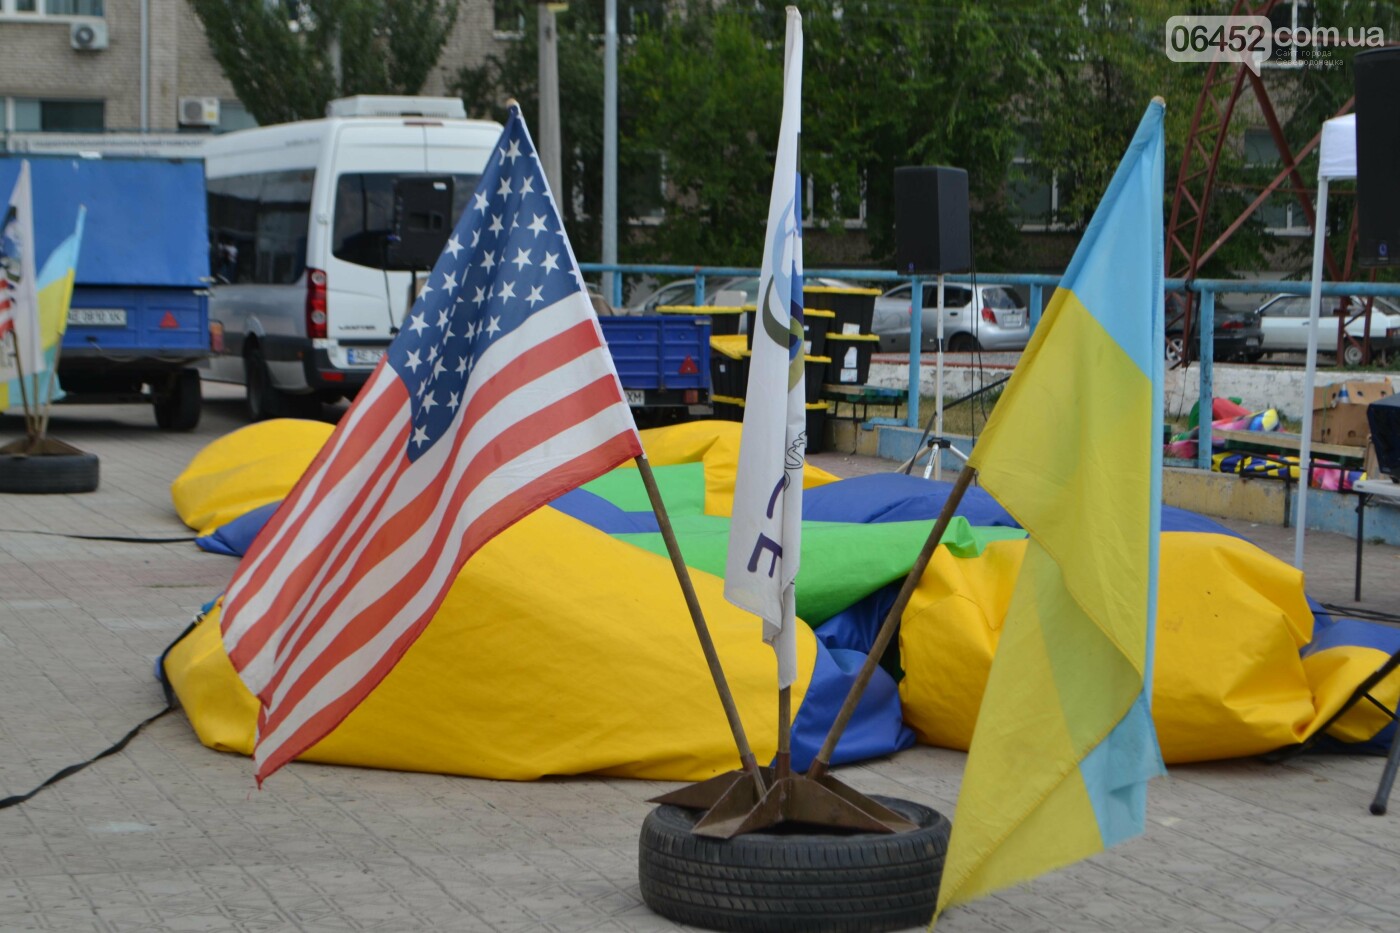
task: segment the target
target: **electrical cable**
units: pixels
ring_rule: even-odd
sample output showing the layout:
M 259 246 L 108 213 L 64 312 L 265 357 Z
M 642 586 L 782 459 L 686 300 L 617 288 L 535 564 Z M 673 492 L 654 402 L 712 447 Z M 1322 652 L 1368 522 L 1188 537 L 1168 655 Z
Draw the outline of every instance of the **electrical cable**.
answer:
M 139 722 L 114 744 L 87 759 L 62 768 L 28 792 L 0 798 L 0 810 L 16 806 L 29 800 L 45 789 L 83 770 L 95 762 L 120 752 L 148 725 L 165 716 L 177 708 L 176 696 L 165 670 L 165 661 L 170 651 L 192 631 L 205 618 L 202 610 L 183 631 L 162 652 L 156 663 L 156 670 L 166 704 L 164 708 Z
M 106 535 L 80 534 L 28 529 L 0 528 L 0 533 L 7 534 L 28 534 L 61 537 L 70 539 L 127 543 L 150 543 L 155 544 L 178 543 L 189 543 L 197 540 L 196 536 L 170 537 L 149 537 Z

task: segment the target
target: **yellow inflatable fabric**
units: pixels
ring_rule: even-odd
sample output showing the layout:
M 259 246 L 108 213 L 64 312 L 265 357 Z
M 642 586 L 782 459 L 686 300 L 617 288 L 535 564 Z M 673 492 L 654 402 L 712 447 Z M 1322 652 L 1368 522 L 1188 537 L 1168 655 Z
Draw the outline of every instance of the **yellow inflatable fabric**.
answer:
M 593 774 L 662 780 L 701 780 L 738 766 L 734 743 L 669 561 L 611 537 L 557 511 L 542 508 L 497 537 L 467 563 L 433 621 L 386 679 L 336 730 L 302 756 L 301 760 L 513 780 L 565 774 Z M 258 705 L 236 677 L 221 644 L 216 609 L 167 656 L 166 671 L 201 741 L 210 748 L 251 754 Z M 695 585 L 756 756 L 766 762 L 776 753 L 776 670 L 773 652 L 758 638 L 758 620 L 723 600 L 721 579 L 692 570 Z M 793 689 L 793 709 L 799 709 L 816 661 L 816 641 L 807 626 L 798 626 L 799 678 Z M 522 567 L 547 586 L 520 586 Z M 598 580 L 627 580 L 627 587 L 599 586 Z
M 1382 666 L 1390 656 L 1387 652 L 1359 645 L 1335 646 L 1305 657 L 1302 662 L 1310 682 L 1314 684 L 1318 706 L 1318 719 L 1324 721 L 1336 713 L 1350 696 L 1353 689 Z M 1375 702 L 1357 702 L 1326 733 L 1333 738 L 1348 743 L 1368 742 L 1393 721 L 1386 710 L 1395 710 L 1400 702 L 1400 668 L 1391 673 L 1368 692 Z
M 331 435 L 334 426 L 323 422 L 294 419 L 276 419 L 247 426 L 215 440 L 202 449 L 172 484 L 171 493 L 177 513 L 184 523 L 204 535 L 251 510 L 285 497 Z
M 213 441 L 200 451 L 172 484 L 172 496 L 177 513 L 185 523 L 203 535 L 256 508 L 284 498 L 330 436 L 335 426 L 321 422 L 295 419 L 277 419 L 247 426 Z M 697 421 L 639 432 L 653 467 L 696 462 L 705 463 L 707 514 L 728 515 L 732 507 L 741 425 L 726 421 Z M 804 489 L 836 481 L 839 477 L 807 464 L 804 474 Z
M 1251 755 L 1293 744 L 1305 738 L 1342 704 L 1360 677 L 1322 677 L 1323 660 L 1308 668 L 1298 650 L 1312 639 L 1312 620 L 1299 571 L 1239 538 L 1213 534 L 1173 532 L 1162 535 L 1158 622 L 1154 669 L 1153 714 L 1164 759 L 1170 764 Z M 901 635 L 902 665 L 906 673 L 900 687 L 905 719 L 923 743 L 961 749 L 968 747 L 991 662 L 1026 542 L 1007 541 L 990 544 L 979 557 L 962 559 L 937 551 L 903 616 Z
M 742 427 L 741 423 L 719 420 L 705 420 L 640 431 L 644 449 L 653 467 L 704 461 L 705 466 L 705 514 L 730 516 L 732 508 Z M 809 463 L 804 465 L 804 490 L 836 481 L 840 478 Z

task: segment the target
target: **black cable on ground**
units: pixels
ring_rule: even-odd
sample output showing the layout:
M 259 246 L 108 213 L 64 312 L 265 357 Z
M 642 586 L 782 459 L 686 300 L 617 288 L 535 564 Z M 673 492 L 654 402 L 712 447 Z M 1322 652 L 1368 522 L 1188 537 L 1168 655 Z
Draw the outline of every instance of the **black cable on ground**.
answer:
M 1372 621 L 1400 625 L 1400 615 L 1356 606 L 1349 606 L 1323 603 L 1323 608 L 1333 615 L 1348 618 L 1352 618 L 1365 621 Z
M 155 544 L 174 543 L 189 543 L 197 540 L 196 536 L 168 537 L 147 537 L 66 533 L 40 530 L 0 528 L 0 533 L 13 534 L 27 534 L 62 537 L 72 539 L 126 543 L 151 543 Z
M 165 660 L 171 650 L 191 632 L 205 616 L 200 612 L 181 634 L 164 649 L 157 663 L 161 686 L 166 704 L 163 709 L 141 721 L 114 744 L 88 759 L 63 768 L 26 793 L 0 799 L 0 810 L 19 805 L 29 800 L 43 790 L 83 770 L 93 763 L 122 751 L 145 727 L 175 710 L 177 706 L 174 690 L 165 672 Z

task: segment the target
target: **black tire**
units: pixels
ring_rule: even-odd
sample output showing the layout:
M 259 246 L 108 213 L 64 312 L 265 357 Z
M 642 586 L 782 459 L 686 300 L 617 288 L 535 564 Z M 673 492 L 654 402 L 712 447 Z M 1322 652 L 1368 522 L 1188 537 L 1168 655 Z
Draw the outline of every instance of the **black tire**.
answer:
M 1167 334 L 1165 341 L 1165 361 L 1170 366 L 1176 366 L 1185 363 L 1186 351 L 1184 338 L 1179 334 Z
M 0 453 L 0 493 L 41 494 L 64 494 L 96 491 L 99 483 L 99 458 L 93 453 L 26 456 Z
M 264 355 L 260 346 L 253 344 L 246 352 L 244 360 L 245 384 L 245 410 L 249 419 L 254 422 L 283 417 L 314 419 L 321 415 L 321 401 L 314 394 L 298 395 L 282 392 L 273 386 Z
M 980 350 L 980 345 L 976 338 L 967 333 L 960 333 L 952 336 L 948 342 L 948 351 L 954 353 L 975 352 Z
M 669 805 L 658 806 L 644 820 L 639 843 L 639 874 L 642 897 L 650 910 L 677 922 L 716 930 L 770 933 L 852 933 L 926 926 L 934 912 L 951 826 L 946 817 L 929 807 L 893 798 L 874 798 L 917 824 L 919 829 L 902 834 L 754 833 L 723 841 L 691 834 L 698 813 Z
M 153 404 L 157 426 L 164 430 L 187 432 L 197 427 L 201 416 L 202 402 L 201 380 L 197 369 L 186 368 L 171 374 L 167 385 L 162 387 L 162 391 L 154 393 Z
M 247 349 L 244 358 L 245 394 L 245 411 L 250 421 L 256 422 L 283 416 L 280 409 L 280 393 L 272 386 L 271 379 L 261 348 L 254 343 Z

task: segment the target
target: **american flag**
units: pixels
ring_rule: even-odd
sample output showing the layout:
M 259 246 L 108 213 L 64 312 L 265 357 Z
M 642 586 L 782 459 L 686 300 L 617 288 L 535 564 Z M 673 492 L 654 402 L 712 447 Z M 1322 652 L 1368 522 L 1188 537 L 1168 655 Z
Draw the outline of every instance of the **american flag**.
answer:
M 258 783 L 332 731 L 383 679 L 432 618 L 465 561 L 492 537 L 551 499 L 642 453 L 639 437 L 524 121 L 513 107 L 496 152 L 397 337 L 333 435 L 245 557 L 227 591 L 221 623 L 226 651 L 243 681 L 261 702 L 255 757 Z

